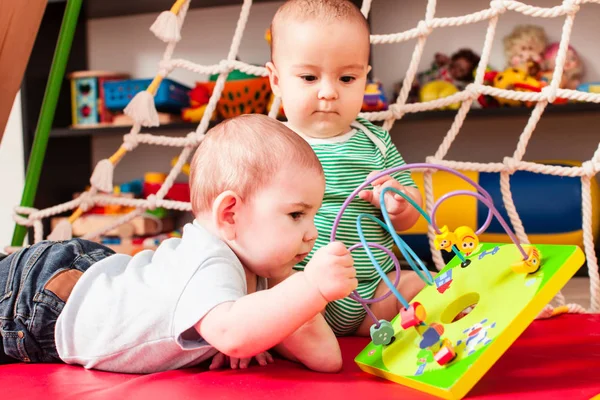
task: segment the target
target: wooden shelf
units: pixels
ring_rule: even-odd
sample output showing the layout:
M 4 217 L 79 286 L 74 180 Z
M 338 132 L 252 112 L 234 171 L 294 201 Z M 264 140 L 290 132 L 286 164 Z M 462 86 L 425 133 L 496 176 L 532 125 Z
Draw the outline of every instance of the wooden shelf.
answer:
M 163 11 L 169 10 L 173 3 L 171 0 L 85 0 L 85 16 L 89 19 L 107 18 L 148 13 L 159 13 Z M 241 7 L 243 0 L 193 0 L 190 4 L 190 9 L 238 5 Z M 279 0 L 254 0 L 254 3 L 274 2 Z M 49 2 L 60 3 L 65 3 L 67 0 L 49 0 Z
M 115 135 L 123 135 L 129 133 L 131 126 L 105 126 L 101 127 L 79 128 L 55 128 L 50 131 L 50 138 L 67 137 L 92 136 Z M 193 123 L 181 122 L 179 123 L 173 123 L 151 128 L 143 128 L 141 132 L 150 133 L 164 133 L 178 131 L 190 131 L 195 130 L 199 123 Z M 210 126 L 215 125 L 212 122 Z
M 114 135 L 123 135 L 129 132 L 130 126 L 107 126 L 105 127 L 83 128 L 56 128 L 51 131 L 50 137 L 55 138 L 62 137 L 66 137 Z M 526 116 L 531 114 L 533 108 L 519 107 L 503 107 L 501 108 L 471 109 L 466 118 Z M 545 111 L 545 114 L 586 113 L 600 113 L 600 104 L 590 103 L 571 103 L 560 105 L 549 105 Z M 419 120 L 452 119 L 456 114 L 456 110 L 437 110 L 431 111 L 407 114 L 403 118 L 403 120 Z M 152 128 L 144 128 L 143 131 L 147 133 L 163 133 L 179 131 L 191 131 L 195 130 L 198 124 L 194 123 L 180 122 Z M 218 122 L 211 122 L 210 127 L 214 126 Z
M 467 118 L 475 117 L 479 118 L 484 117 L 496 117 L 527 116 L 531 114 L 533 108 L 521 107 L 503 107 L 499 108 L 474 108 L 469 111 Z M 570 103 L 559 105 L 549 105 L 544 112 L 544 114 L 552 115 L 557 114 L 583 113 L 600 112 L 600 104 L 592 103 Z M 436 110 L 430 111 L 406 114 L 402 120 L 417 120 L 440 119 L 451 119 L 455 117 L 457 110 Z

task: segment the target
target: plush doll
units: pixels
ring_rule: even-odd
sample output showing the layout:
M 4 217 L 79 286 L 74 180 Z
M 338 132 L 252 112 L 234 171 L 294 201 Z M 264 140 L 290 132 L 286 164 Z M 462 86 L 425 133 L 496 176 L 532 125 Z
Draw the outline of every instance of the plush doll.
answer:
M 578 54 L 573 47 L 569 46 L 567 51 L 561 83 L 559 85 L 560 88 L 575 90 L 582 81 L 583 73 L 583 64 Z M 544 69 L 545 71 L 542 78 L 549 83 L 552 77 L 553 72 L 556 66 L 555 60 L 559 49 L 559 43 L 552 43 L 545 49 L 544 56 Z
M 543 56 L 547 43 L 547 37 L 543 28 L 535 25 L 518 25 L 513 30 L 503 41 L 504 45 L 504 50 L 507 61 L 508 67 L 516 68 L 524 70 L 531 76 L 537 78 L 542 70 Z
M 436 53 L 430 69 L 417 74 L 413 83 L 409 96 L 408 102 L 419 102 L 421 89 L 427 84 L 434 81 L 444 81 L 450 83 L 459 90 L 463 89 L 474 80 L 474 73 L 481 57 L 469 49 L 460 49 L 449 57 L 442 53 Z M 396 89 L 395 98 L 400 88 L 399 85 Z

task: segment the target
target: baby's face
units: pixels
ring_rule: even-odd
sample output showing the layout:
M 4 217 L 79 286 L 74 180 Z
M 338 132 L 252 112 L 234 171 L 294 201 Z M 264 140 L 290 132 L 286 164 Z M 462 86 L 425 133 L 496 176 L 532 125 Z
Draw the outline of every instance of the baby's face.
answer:
M 245 266 L 257 275 L 268 278 L 283 278 L 289 275 L 293 266 L 300 262 L 311 250 L 318 234 L 314 223 L 314 217 L 321 204 L 325 187 L 324 178 L 317 172 L 307 168 L 295 168 L 287 165 L 279 171 L 265 188 L 259 190 L 244 204 L 236 222 L 238 226 L 236 241 L 236 253 Z
M 276 94 L 281 95 L 285 113 L 291 128 L 307 136 L 321 138 L 333 137 L 347 132 L 360 111 L 363 100 L 367 74 L 370 68 L 368 64 L 369 52 L 368 32 L 360 24 L 349 21 L 338 21 L 334 23 L 302 22 L 291 21 L 278 28 L 276 32 L 275 52 L 270 70 L 272 86 Z

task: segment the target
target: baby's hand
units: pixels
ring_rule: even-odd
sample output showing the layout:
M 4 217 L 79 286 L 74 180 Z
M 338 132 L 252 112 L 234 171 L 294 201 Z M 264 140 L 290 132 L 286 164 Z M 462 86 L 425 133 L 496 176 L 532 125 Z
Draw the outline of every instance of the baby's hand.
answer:
M 380 195 L 384 188 L 388 187 L 392 187 L 401 191 L 401 192 L 406 193 L 403 189 L 404 187 L 395 179 L 388 175 L 386 175 L 377 179 L 371 183 L 373 190 L 362 190 L 359 194 L 360 198 L 372 204 L 378 208 L 381 208 L 380 201 Z M 385 203 L 386 209 L 389 215 L 392 216 L 400 214 L 408 207 L 409 203 L 401 196 L 396 193 L 391 192 L 387 192 L 385 198 Z M 378 171 L 374 171 L 366 178 L 369 179 L 380 172 Z
M 311 260 L 305 267 L 304 272 L 308 281 L 314 285 L 328 302 L 347 297 L 357 286 L 356 272 L 353 266 L 353 259 L 347 248 L 340 242 L 332 242 L 316 251 Z
M 231 369 L 236 369 L 238 368 L 243 369 L 247 368 L 252 360 L 252 358 L 246 358 L 240 359 L 227 356 L 219 351 L 213 358 L 211 363 L 209 367 L 210 370 L 214 370 L 229 365 Z M 256 355 L 254 357 L 259 365 L 264 366 L 274 362 L 272 355 L 266 351 Z

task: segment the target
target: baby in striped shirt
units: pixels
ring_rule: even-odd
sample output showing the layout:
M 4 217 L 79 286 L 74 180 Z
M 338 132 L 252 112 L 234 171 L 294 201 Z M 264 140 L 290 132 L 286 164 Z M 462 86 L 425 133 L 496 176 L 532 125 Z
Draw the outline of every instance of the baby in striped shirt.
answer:
M 326 179 L 326 189 L 323 203 L 314 220 L 319 234 L 314 248 L 296 268 L 301 270 L 311 259 L 315 251 L 328 243 L 335 218 L 342 204 L 355 188 L 379 171 L 406 164 L 393 143 L 388 132 L 358 116 L 362 105 L 367 76 L 369 70 L 370 36 L 368 22 L 357 7 L 349 0 L 289 0 L 279 8 L 271 24 L 271 62 L 267 63 L 272 90 L 282 98 L 283 106 L 288 121 L 287 125 L 310 144 L 322 163 Z M 379 195 L 384 187 L 393 187 L 402 191 L 418 204 L 422 204 L 421 195 L 408 170 L 383 177 L 373 182 L 371 190 L 363 190 L 346 210 L 337 231 L 337 238 L 347 246 L 360 242 L 356 227 L 356 217 L 363 212 L 381 217 Z M 368 336 L 373 322 L 359 303 L 348 297 L 328 304 L 325 310 L 325 318 L 337 335 L 354 335 Z M 357 290 L 362 298 L 369 299 L 383 295 L 389 290 L 376 271 L 363 248 L 352 253 L 359 283 Z M 398 194 L 389 193 L 385 199 L 385 205 L 397 232 L 413 227 L 419 217 L 419 212 Z M 368 242 L 378 243 L 389 249 L 393 247 L 393 238 L 383 228 L 369 220 L 363 220 L 363 231 Z M 409 302 L 425 285 L 416 274 L 411 271 L 401 273 L 398 290 Z M 390 320 L 399 313 L 401 305 L 393 296 L 369 306 L 378 319 Z M 375 258 L 393 283 L 396 275 L 393 262 L 383 251 L 374 250 Z

